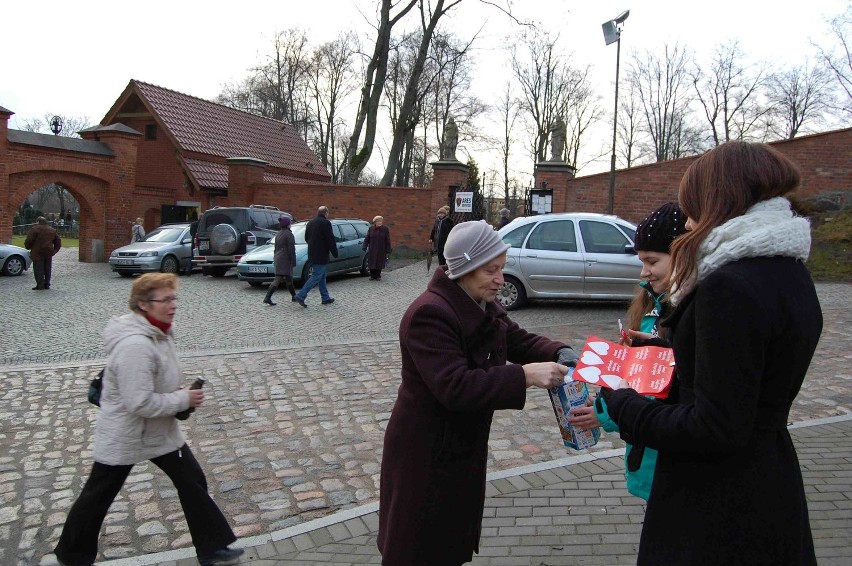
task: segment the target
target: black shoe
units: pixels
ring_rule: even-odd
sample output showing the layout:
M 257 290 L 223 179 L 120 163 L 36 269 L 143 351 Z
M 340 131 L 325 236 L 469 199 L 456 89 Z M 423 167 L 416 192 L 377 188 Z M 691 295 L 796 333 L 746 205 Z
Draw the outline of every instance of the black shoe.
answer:
M 45 290 L 49 290 L 50 289 L 50 285 L 49 284 L 45 284 L 44 288 Z
M 273 302 L 271 299 L 265 298 L 263 301 L 263 303 L 268 305 L 270 306 L 274 306 L 278 303 Z
M 301 305 L 303 308 L 307 308 L 307 306 L 304 300 L 297 296 L 296 295 L 293 299 L 293 301 L 294 301 Z
M 239 557 L 244 553 L 244 549 L 240 548 L 231 549 L 231 548 L 226 547 L 203 557 L 199 556 L 198 560 L 201 566 L 225 566 L 237 564 L 239 561 Z
M 35 286 L 37 287 L 33 287 L 32 290 L 45 290 L 45 288 L 41 286 Z
M 322 300 L 322 304 L 325 305 L 331 304 L 335 302 L 335 300 L 334 298 L 330 298 L 326 300 Z

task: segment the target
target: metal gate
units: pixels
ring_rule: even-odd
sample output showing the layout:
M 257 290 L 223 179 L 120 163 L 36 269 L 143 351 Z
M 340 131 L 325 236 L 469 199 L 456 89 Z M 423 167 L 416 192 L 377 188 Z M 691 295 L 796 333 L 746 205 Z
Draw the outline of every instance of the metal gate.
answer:
M 455 212 L 455 192 L 471 192 L 471 189 L 466 186 L 451 186 L 448 192 L 448 205 L 450 208 L 450 214 L 448 215 L 452 220 L 455 225 L 461 222 L 485 219 L 484 197 L 480 191 L 473 191 L 472 212 Z

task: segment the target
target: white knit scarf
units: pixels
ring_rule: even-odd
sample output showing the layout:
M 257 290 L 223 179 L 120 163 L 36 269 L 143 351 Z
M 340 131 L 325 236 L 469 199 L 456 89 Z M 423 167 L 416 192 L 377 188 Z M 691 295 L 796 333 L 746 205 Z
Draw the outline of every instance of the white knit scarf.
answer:
M 742 215 L 734 218 L 713 229 L 699 247 L 697 277 L 686 283 L 682 289 L 675 289 L 671 296 L 671 302 L 675 305 L 708 275 L 725 264 L 744 258 L 781 256 L 807 260 L 811 243 L 810 223 L 806 218 L 798 217 L 793 213 L 789 200 L 783 197 L 776 197 L 755 204 Z

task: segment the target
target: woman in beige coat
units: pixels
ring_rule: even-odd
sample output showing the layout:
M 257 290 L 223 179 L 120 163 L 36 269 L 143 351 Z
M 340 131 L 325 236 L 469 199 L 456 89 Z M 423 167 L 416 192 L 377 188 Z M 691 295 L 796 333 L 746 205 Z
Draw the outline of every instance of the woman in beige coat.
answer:
M 135 464 L 149 460 L 166 473 L 176 488 L 201 566 L 235 564 L 244 550 L 227 548 L 237 539 L 220 510 L 208 493 L 205 475 L 185 441 L 175 416 L 182 411 L 200 406 L 205 398 L 202 389 L 184 389 L 171 329 L 176 310 L 178 281 L 174 274 L 144 274 L 133 283 L 129 302 L 131 313 L 112 318 L 103 332 L 108 357 L 103 379 L 100 409 L 95 431 L 92 471 L 80 495 L 70 510 L 55 552 L 59 563 L 66 566 L 91 565 L 96 557 L 99 532 L 109 508 Z

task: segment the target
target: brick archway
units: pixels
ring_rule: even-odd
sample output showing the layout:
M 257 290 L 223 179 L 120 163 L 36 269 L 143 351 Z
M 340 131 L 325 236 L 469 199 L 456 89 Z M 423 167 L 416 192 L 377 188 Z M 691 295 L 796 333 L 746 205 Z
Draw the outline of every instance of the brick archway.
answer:
M 34 170 L 17 172 L 9 176 L 9 210 L 13 211 L 35 190 L 52 183 L 61 185 L 73 195 L 80 207 L 80 229 L 79 262 L 103 261 L 103 257 L 92 257 L 98 255 L 95 250 L 103 250 L 103 244 L 92 245 L 94 241 L 103 242 L 105 233 L 103 212 L 110 184 L 105 180 L 91 175 L 67 171 L 46 170 Z
M 12 223 L 16 210 L 28 195 L 39 188 L 52 183 L 62 185 L 73 195 L 80 205 L 80 237 L 79 260 L 85 262 L 103 262 L 112 250 L 127 243 L 129 236 L 129 220 L 135 207 L 136 168 L 139 133 L 120 124 L 87 129 L 80 133 L 83 138 L 66 138 L 8 129 L 7 122 L 12 112 L 0 107 L 0 242 L 10 242 L 12 237 Z

